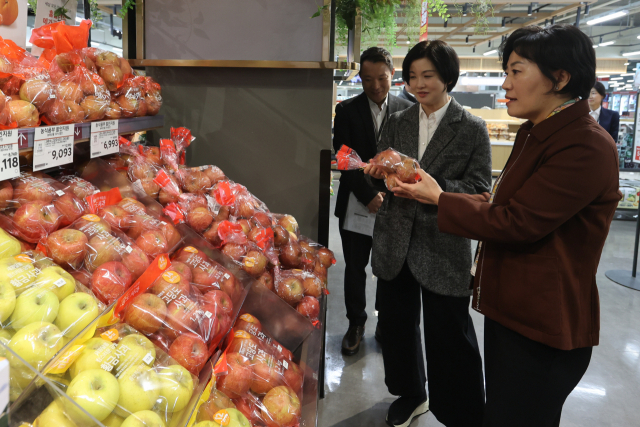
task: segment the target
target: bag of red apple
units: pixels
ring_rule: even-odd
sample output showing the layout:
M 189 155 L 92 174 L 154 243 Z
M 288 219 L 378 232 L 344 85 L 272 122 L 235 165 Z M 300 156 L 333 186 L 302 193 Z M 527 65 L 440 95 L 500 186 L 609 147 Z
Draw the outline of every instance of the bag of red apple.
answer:
M 198 387 L 198 378 L 148 338 L 126 324 L 119 324 L 99 328 L 91 334 L 92 338 L 79 349 L 71 343 L 70 351 L 59 356 L 51 373 L 60 376 L 68 386 L 65 390 L 70 399 L 103 424 L 108 425 L 117 424 L 157 426 L 174 424 L 181 419 L 183 411 L 187 410 L 194 393 Z M 62 403 L 60 415 L 79 426 L 95 424 L 86 415 L 74 406 Z M 198 355 L 186 346 L 173 350 L 178 357 L 187 354 L 194 360 Z M 99 394 L 95 394 L 90 384 L 99 384 Z M 53 421 L 42 425 L 60 425 Z
M 131 78 L 134 74 L 132 69 L 127 60 L 119 56 L 112 52 L 90 47 L 86 47 L 82 49 L 82 54 L 88 57 L 96 66 L 98 74 L 104 80 L 108 90 L 112 93 L 125 86 L 126 80 Z M 123 110 L 123 117 L 134 117 L 132 116 L 124 115 Z M 120 103 L 117 99 L 116 101 L 120 106 Z
M 121 117 L 126 118 L 146 116 L 148 113 L 148 106 L 145 98 L 144 89 L 144 77 L 139 76 L 135 77 L 129 75 L 124 77 L 122 82 L 116 89 L 112 89 L 108 81 L 107 86 L 111 91 L 116 104 L 120 106 L 121 110 Z M 153 104 L 154 108 L 160 109 L 156 104 Z
M 161 158 L 163 165 L 173 172 L 178 171 L 180 165 L 185 163 L 181 163 L 181 159 L 187 148 L 195 139 L 192 135 L 190 130 L 184 127 L 176 128 L 171 127 L 171 139 L 161 139 L 160 142 Z
M 147 114 L 145 115 L 152 116 L 157 115 L 162 105 L 161 87 L 158 83 L 154 81 L 152 77 L 146 76 L 148 77 L 144 77 L 144 82 L 142 86 L 142 91 L 143 95 L 147 108 Z M 184 151 L 182 151 L 181 155 L 184 155 Z
M 414 159 L 399 152 L 391 148 L 377 154 L 370 162 L 370 163 L 379 167 L 383 170 L 386 175 L 386 184 L 389 189 L 394 188 L 396 180 L 406 183 L 414 183 L 419 182 L 421 178 L 417 171 L 420 167 L 418 162 Z
M 360 156 L 352 149 L 346 145 L 342 145 L 339 150 L 336 154 L 337 164 L 337 170 L 356 170 L 364 168 L 368 164 L 361 160 Z
M 320 313 L 320 305 L 319 301 L 325 289 L 323 281 L 316 274 L 297 269 L 291 270 L 281 270 L 277 268 L 274 271 L 274 287 L 277 295 L 302 315 L 313 321 L 317 320 Z

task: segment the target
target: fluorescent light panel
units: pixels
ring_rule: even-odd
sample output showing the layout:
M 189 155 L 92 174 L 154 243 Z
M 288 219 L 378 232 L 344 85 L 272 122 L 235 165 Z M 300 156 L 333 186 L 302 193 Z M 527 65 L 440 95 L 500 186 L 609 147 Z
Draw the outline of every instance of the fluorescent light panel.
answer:
M 640 51 L 633 51 L 635 52 L 631 52 L 623 53 L 622 56 L 636 56 L 640 55 Z
M 494 49 L 495 50 L 486 51 L 488 52 L 483 53 L 483 56 L 486 56 L 494 54 L 498 52 L 498 51 Z
M 587 21 L 588 26 L 589 25 L 594 25 L 611 20 L 627 15 L 629 13 L 627 10 L 623 10 L 615 13 L 598 18 L 591 20 Z
M 625 78 L 621 77 L 613 77 L 615 78 L 611 78 L 611 80 L 622 80 Z
M 600 43 L 599 45 L 600 47 L 609 46 L 615 44 L 615 41 L 610 41 L 608 42 Z

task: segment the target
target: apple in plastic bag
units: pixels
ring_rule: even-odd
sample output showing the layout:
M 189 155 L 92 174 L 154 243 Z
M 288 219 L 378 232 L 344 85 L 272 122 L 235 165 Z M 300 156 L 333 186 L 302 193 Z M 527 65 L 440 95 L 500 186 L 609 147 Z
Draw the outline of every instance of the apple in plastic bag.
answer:
M 154 346 L 148 338 L 140 334 L 130 334 L 121 339 L 115 348 L 114 352 L 118 354 L 124 354 L 124 356 L 119 357 L 117 363 L 114 368 L 114 372 L 118 376 L 130 366 L 136 366 L 143 363 L 148 366 L 153 366 L 156 358 L 156 351 Z
M 297 311 L 304 316 L 310 319 L 317 319 L 319 315 L 320 311 L 320 307 L 319 302 L 315 297 L 311 296 L 304 296 L 296 308 Z
M 278 283 L 276 285 L 276 291 L 277 295 L 290 305 L 294 307 L 301 301 L 304 295 L 304 288 L 301 281 L 299 277 L 294 276 L 290 276 L 283 279 Z
M 114 301 L 128 289 L 132 283 L 132 278 L 131 274 L 121 262 L 116 261 L 112 261 L 103 264 L 94 271 L 91 282 L 91 289 L 98 299 L 104 303 L 109 304 Z
M 299 399 L 294 390 L 286 386 L 278 386 L 269 391 L 265 396 L 263 400 L 262 416 L 269 427 L 283 427 L 288 426 L 296 422 L 300 415 L 301 411 L 301 407 Z
M 169 351 L 169 355 L 181 365 L 194 375 L 198 375 L 200 371 L 204 366 L 209 357 L 207 345 L 201 337 L 193 333 L 185 333 L 176 338 L 170 347 Z
M 33 284 L 36 287 L 47 289 L 53 292 L 58 298 L 60 302 L 75 292 L 76 288 L 76 283 L 74 278 L 66 271 L 57 265 L 52 265 L 42 269 L 38 274 Z
M 158 376 L 160 380 L 160 402 L 158 405 L 162 411 L 173 413 L 181 411 L 188 405 L 194 390 L 194 383 L 191 373 L 186 369 L 179 365 L 174 365 L 161 368 L 158 372 Z
M 143 410 L 135 413 L 126 418 L 120 427 L 166 427 L 165 423 L 162 421 L 161 417 L 154 412 L 150 410 Z
M 84 214 L 86 209 L 85 205 L 72 193 L 66 193 L 53 202 L 54 207 L 61 213 L 61 221 L 60 226 L 64 227 L 74 222 Z
M 145 293 L 137 296 L 129 303 L 124 312 L 124 321 L 137 330 L 147 335 L 155 333 L 162 326 L 167 314 L 167 308 L 165 302 L 157 296 L 149 293 Z
M 118 380 L 120 388 L 120 394 L 118 402 L 114 412 L 121 417 L 127 417 L 129 414 L 150 409 L 155 405 L 160 393 L 160 389 L 161 385 L 159 376 L 151 367 L 144 365 L 132 365 L 119 375 Z
M 91 295 L 82 292 L 78 292 L 68 296 L 60 302 L 60 306 L 59 313 L 54 323 L 62 331 L 64 336 L 70 339 L 75 337 L 99 315 L 100 311 L 97 303 Z
M 15 292 L 12 285 L 6 282 L 0 282 L 0 323 L 4 323 L 10 316 L 12 314 L 16 304 L 16 297 Z
M 79 406 L 99 421 L 104 420 L 115 408 L 120 396 L 120 387 L 115 377 L 111 374 L 101 369 L 91 369 L 79 373 L 71 382 L 65 392 L 71 400 L 63 399 L 63 406 L 67 415 L 77 423 L 90 425 L 92 423 L 89 417 L 78 409 L 71 401 L 73 401 Z
M 69 368 L 70 379 L 75 378 L 79 373 L 91 369 L 100 369 L 103 362 L 104 363 L 114 351 L 115 345 L 111 342 L 99 337 L 90 338 L 85 344 L 80 355 Z
M 41 322 L 53 323 L 57 316 L 59 311 L 59 305 L 58 297 L 52 292 L 46 289 L 38 288 L 32 288 L 26 290 L 17 297 L 14 310 L 10 317 L 9 323 L 14 330 L 19 330 L 30 324 Z
M 249 361 L 239 353 L 227 353 L 227 359 L 228 371 L 227 375 L 220 376 L 217 383 L 217 388 L 231 398 L 237 398 L 249 391 L 250 387 L 251 387 L 253 371 Z

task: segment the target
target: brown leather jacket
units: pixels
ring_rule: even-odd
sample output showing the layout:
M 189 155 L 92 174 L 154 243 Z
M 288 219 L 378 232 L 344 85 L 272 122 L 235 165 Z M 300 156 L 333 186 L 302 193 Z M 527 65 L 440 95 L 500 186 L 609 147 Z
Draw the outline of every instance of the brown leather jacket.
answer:
M 520 129 L 493 203 L 480 202 L 465 194 L 442 193 L 439 202 L 438 223 L 440 231 L 484 241 L 473 285 L 474 289 L 472 307 L 482 314 L 531 339 L 564 350 L 597 345 L 599 341 L 599 297 L 595 278 L 601 254 L 617 204 L 620 200 L 618 154 L 611 136 L 591 118 L 587 101 L 583 100 L 534 126 L 529 122 L 524 123 Z

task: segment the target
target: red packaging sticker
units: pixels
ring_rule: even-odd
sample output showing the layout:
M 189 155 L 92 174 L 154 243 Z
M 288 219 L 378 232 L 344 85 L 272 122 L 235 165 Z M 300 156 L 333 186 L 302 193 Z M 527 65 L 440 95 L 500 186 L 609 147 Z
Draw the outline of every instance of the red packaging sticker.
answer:
M 119 145 L 122 146 L 129 146 L 131 145 L 131 141 L 130 141 L 124 137 L 123 136 L 119 136 Z
M 182 165 L 186 165 L 186 151 L 183 151 L 180 156 L 180 159 L 179 164 Z M 16 125 L 17 127 L 17 122 Z
M 230 206 L 234 205 L 236 200 L 235 195 L 229 185 L 229 181 L 223 181 L 218 183 L 217 187 L 215 191 L 215 198 L 217 203 L 224 206 Z
M 120 318 L 124 310 L 134 298 L 148 290 L 159 276 L 163 272 L 171 265 L 167 254 L 162 254 L 157 256 L 154 261 L 140 277 L 117 301 L 114 311 L 114 316 Z
M 270 241 L 273 242 L 274 240 L 274 235 L 273 230 L 270 226 L 269 228 L 263 229 L 258 232 L 255 238 L 255 242 L 261 250 L 265 250 Z
M 316 320 L 312 322 L 313 326 L 319 329 L 321 325 L 320 321 L 318 320 Z
M 227 373 L 228 369 L 227 363 L 226 350 L 220 357 L 216 363 L 214 367 L 214 374 L 219 375 Z
M 184 215 L 178 205 L 174 201 L 165 207 L 163 211 L 166 215 L 170 217 L 174 224 L 177 225 L 184 222 Z
M 330 293 L 328 289 L 324 288 L 323 287 L 322 291 L 325 295 L 329 295 Z
M 218 227 L 218 235 L 221 240 L 226 243 L 232 241 L 235 243 L 241 244 L 246 243 L 246 235 L 245 235 L 241 225 L 237 223 L 233 223 L 229 221 L 225 220 L 220 223 Z
M 86 201 L 89 207 L 90 212 L 93 214 L 97 213 L 101 208 L 107 206 L 114 205 L 121 201 L 122 197 L 119 189 L 120 188 L 116 187 L 112 189 L 107 191 L 96 193 L 92 195 L 86 197 Z
M 172 184 L 172 182 L 169 176 L 164 169 L 160 169 L 157 174 L 153 181 L 161 187 L 164 188 Z M 173 193 L 177 195 L 177 192 Z
M 169 139 L 161 139 L 159 144 L 160 146 L 161 151 L 167 151 L 165 152 L 176 154 L 176 149 L 175 145 L 173 141 Z
M 40 242 L 39 241 L 35 249 L 35 250 L 41 253 L 45 256 L 48 256 L 46 247 Z

